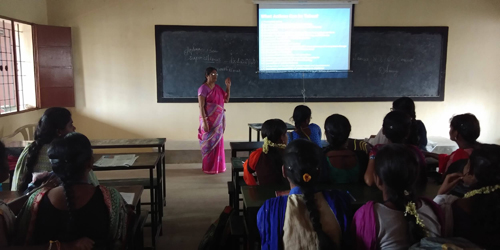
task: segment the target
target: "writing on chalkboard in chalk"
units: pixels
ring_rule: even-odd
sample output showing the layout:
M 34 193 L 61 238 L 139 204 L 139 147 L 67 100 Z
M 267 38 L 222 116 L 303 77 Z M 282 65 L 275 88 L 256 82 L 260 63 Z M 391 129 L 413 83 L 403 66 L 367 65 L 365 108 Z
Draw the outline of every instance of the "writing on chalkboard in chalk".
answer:
M 295 72 L 274 73 L 259 72 L 259 53 L 257 27 L 223 27 L 169 26 L 157 25 L 156 31 L 158 102 L 197 102 L 197 89 L 202 85 L 205 69 L 210 66 L 218 69 L 219 79 L 231 78 L 233 83 L 231 90 L 231 102 L 267 102 L 360 101 L 386 100 L 391 101 L 400 96 L 418 97 L 415 100 L 438 101 L 444 100 L 444 84 L 446 69 L 448 27 L 353 27 L 351 42 L 352 47 L 350 60 L 352 72 L 315 72 L 311 73 Z M 216 83 L 224 87 L 223 80 Z

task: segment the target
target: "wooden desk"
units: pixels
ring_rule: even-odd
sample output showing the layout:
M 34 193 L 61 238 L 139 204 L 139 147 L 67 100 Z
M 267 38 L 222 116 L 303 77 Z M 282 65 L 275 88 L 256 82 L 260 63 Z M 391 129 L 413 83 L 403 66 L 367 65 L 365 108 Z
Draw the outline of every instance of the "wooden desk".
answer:
M 257 226 L 257 213 L 266 200 L 276 197 L 275 191 L 279 191 L 290 190 L 289 186 L 241 186 L 241 192 L 243 197 L 244 207 L 244 215 L 246 223 L 248 226 L 249 235 L 248 236 L 249 243 L 258 242 L 260 238 L 259 232 Z M 333 185 L 327 185 L 320 188 L 327 189 L 336 189 L 348 191 L 356 200 L 351 202 L 352 211 L 353 213 L 368 201 L 382 201 L 383 199 L 381 191 L 376 188 L 369 187 L 362 184 L 335 184 Z M 420 195 L 431 199 L 435 197 L 440 186 L 433 183 L 428 183 L 424 190 L 417 191 Z
M 250 123 L 248 124 L 249 128 L 249 142 L 253 141 L 252 140 L 252 130 L 256 130 L 257 132 L 257 142 L 261 141 L 260 140 L 260 137 L 263 123 Z M 287 126 L 287 131 L 294 130 L 295 128 L 295 126 L 291 124 L 287 123 L 285 123 Z
M 263 142 L 230 142 L 231 154 L 231 158 L 236 157 L 237 152 L 248 151 L 248 152 L 253 151 L 263 146 Z
M 126 170 L 149 169 L 149 182 L 151 206 L 151 213 L 152 239 L 153 249 L 156 245 L 156 240 L 157 234 L 161 233 L 162 229 L 163 205 L 162 183 L 166 182 L 162 177 L 162 169 L 160 160 L 165 154 L 158 152 L 154 152 L 150 153 L 136 153 L 137 159 L 132 166 L 122 166 L 100 167 L 94 166 L 93 171 L 113 171 Z M 97 161 L 105 154 L 94 154 L 94 160 Z M 153 169 L 156 169 L 156 184 Z M 120 185 L 120 180 L 116 182 Z M 111 154 L 115 156 L 120 154 Z M 126 180 L 122 181 L 126 183 Z
M 162 173 L 161 173 L 163 180 L 163 199 L 166 203 L 166 185 L 165 166 L 165 148 L 166 138 L 146 138 L 144 139 L 107 139 L 91 140 L 92 148 L 97 149 L 123 148 L 157 148 L 158 152 L 162 154 L 161 163 L 162 161 L 161 169 Z M 167 203 L 162 204 L 165 206 Z
M 233 204 L 231 204 L 236 211 L 240 210 L 239 209 L 239 191 L 241 186 L 240 183 L 241 178 L 240 177 L 240 173 L 243 173 L 244 169 L 243 165 L 247 158 L 245 157 L 233 157 L 231 160 L 231 179 L 235 190 L 233 194 L 232 201 L 233 199 Z

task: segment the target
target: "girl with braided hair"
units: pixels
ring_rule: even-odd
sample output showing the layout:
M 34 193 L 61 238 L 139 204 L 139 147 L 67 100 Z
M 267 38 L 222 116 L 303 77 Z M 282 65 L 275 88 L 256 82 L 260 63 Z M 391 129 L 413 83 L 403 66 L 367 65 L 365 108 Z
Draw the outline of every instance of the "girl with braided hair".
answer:
M 309 249 L 313 250 L 340 249 L 342 245 L 342 240 L 348 224 L 348 215 L 350 203 L 350 197 L 344 192 L 336 190 L 317 192 L 316 190 L 320 174 L 320 169 L 324 159 L 324 155 L 320 147 L 310 141 L 299 139 L 293 141 L 286 147 L 283 159 L 284 163 L 283 174 L 289 181 L 291 190 L 289 195 L 277 197 L 266 201 L 258 212 L 257 223 L 261 237 L 261 246 L 263 250 L 272 249 Z
M 63 137 L 67 134 L 75 131 L 70 111 L 64 108 L 58 107 L 54 107 L 46 110 L 40 119 L 37 126 L 33 143 L 26 147 L 20 156 L 16 166 L 12 181 L 11 190 L 14 191 L 25 191 L 30 183 L 33 181 L 33 173 L 40 172 L 51 172 L 52 168 L 47 155 L 47 150 L 50 144 L 54 139 Z M 97 179 L 91 170 L 88 177 L 91 184 L 98 185 Z
M 431 200 L 416 197 L 416 186 L 418 173 L 420 169 L 414 154 L 408 147 L 402 144 L 387 144 L 380 149 L 375 160 L 375 184 L 383 193 L 384 202 L 369 202 L 364 205 L 355 213 L 351 227 L 353 238 L 354 249 L 361 250 L 392 249 L 407 249 L 413 244 L 418 242 L 424 237 L 438 237 L 442 235 L 444 227 L 444 216 L 439 206 Z
M 264 139 L 264 143 L 262 147 L 252 152 L 244 164 L 244 179 L 247 185 L 273 185 L 288 184 L 288 181 L 282 176 L 282 170 L 283 160 L 282 160 L 284 149 L 288 140 L 287 135 L 287 128 L 285 122 L 279 119 L 271 119 L 264 122 L 262 126 L 262 136 Z
M 57 187 L 45 186 L 33 192 L 24 206 L 17 219 L 16 243 L 27 246 L 32 245 L 44 245 L 50 242 L 56 244 L 63 249 L 123 249 L 126 240 L 127 224 L 131 215 L 124 200 L 116 189 L 89 184 L 89 173 L 93 166 L 93 154 L 90 142 L 83 134 L 71 133 L 62 138 L 57 139 L 52 142 L 48 150 L 48 157 L 54 173 L 61 180 L 62 185 Z

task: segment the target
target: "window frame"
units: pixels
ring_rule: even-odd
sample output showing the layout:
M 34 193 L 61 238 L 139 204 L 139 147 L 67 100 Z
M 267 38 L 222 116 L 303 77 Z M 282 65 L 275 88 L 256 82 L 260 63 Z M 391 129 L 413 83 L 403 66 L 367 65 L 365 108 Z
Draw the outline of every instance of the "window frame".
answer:
M 39 84 L 38 69 L 37 65 L 38 65 L 37 51 L 36 40 L 36 24 L 16 19 L 0 15 L 0 19 L 4 19 L 11 22 L 12 30 L 13 43 L 12 44 L 13 49 L 14 69 L 15 74 L 14 78 L 15 83 L 16 103 L 17 111 L 1 114 L 0 113 L 0 118 L 2 117 L 35 111 L 41 109 L 40 106 L 39 94 L 40 88 Z M 20 110 L 19 101 L 19 89 L 17 53 L 15 37 L 15 22 L 25 24 L 31 26 L 33 49 L 33 59 L 34 73 L 35 89 L 36 107 L 23 110 Z

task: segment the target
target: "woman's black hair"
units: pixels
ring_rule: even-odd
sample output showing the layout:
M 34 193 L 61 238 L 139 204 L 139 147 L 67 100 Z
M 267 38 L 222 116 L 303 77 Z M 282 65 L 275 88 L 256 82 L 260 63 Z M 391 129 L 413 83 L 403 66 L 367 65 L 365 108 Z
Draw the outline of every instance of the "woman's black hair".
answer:
M 206 67 L 205 74 L 205 78 L 203 83 L 206 83 L 207 81 L 206 77 L 210 75 L 213 71 L 217 71 L 217 69 L 213 67 L 208 67 L 207 69 Z
M 414 153 L 409 148 L 404 145 L 398 144 L 389 144 L 382 147 L 378 152 L 375 161 L 375 172 L 383 184 L 388 197 L 388 201 L 392 202 L 397 210 L 404 212 L 406 205 L 410 202 L 417 204 L 416 191 L 417 176 L 419 176 L 419 165 Z M 425 229 L 416 224 L 416 218 L 412 215 L 409 214 L 404 217 L 408 223 L 408 233 L 411 245 L 419 241 L 426 236 Z
M 91 148 L 91 144 L 89 140 L 85 135 L 73 132 L 62 138 L 55 139 L 51 144 L 47 152 L 51 163 L 54 174 L 61 180 L 65 193 L 69 215 L 69 220 L 67 233 L 69 237 L 73 237 L 76 229 L 74 214 L 74 193 L 72 187 L 75 184 L 80 183 L 86 173 L 87 166 L 92 159 L 93 152 Z
M 470 157 L 470 174 L 473 174 L 477 181 L 475 184 L 471 185 L 472 190 L 489 186 L 500 185 L 500 146 L 492 144 L 481 144 L 478 148 L 473 151 Z M 472 217 L 474 226 L 471 228 L 482 228 L 487 232 L 496 232 L 500 231 L 500 189 L 487 194 L 480 194 L 472 196 Z
M 351 131 L 351 125 L 349 121 L 345 116 L 338 114 L 333 114 L 326 119 L 324 125 L 325 133 L 327 140 L 329 144 L 328 149 L 333 150 L 340 149 L 344 147 L 347 141 Z
M 405 113 L 401 111 L 392 111 L 386 115 L 383 122 L 383 132 L 386 137 L 393 143 L 404 143 L 410 132 L 410 128 L 412 123 L 411 117 Z
M 395 100 L 392 105 L 393 110 L 396 110 L 401 111 L 407 114 L 414 120 L 416 119 L 415 104 L 413 100 L 411 98 L 407 97 L 402 97 Z
M 319 212 L 315 202 L 315 193 L 314 189 L 320 177 L 320 169 L 323 162 L 324 155 L 321 148 L 313 142 L 302 139 L 292 141 L 286 148 L 283 159 L 285 169 L 285 173 L 291 182 L 299 187 L 304 195 L 304 199 L 306 203 L 307 210 L 309 211 L 310 218 L 314 229 L 317 234 L 319 241 L 319 249 L 322 250 L 335 248 L 335 244 L 322 229 Z M 311 177 L 309 181 L 306 181 L 304 177 L 307 173 Z
M 312 113 L 310 108 L 304 105 L 299 105 L 295 107 L 292 118 L 293 119 L 296 130 L 296 131 L 300 137 L 301 138 L 307 138 L 307 135 L 303 132 L 302 127 L 302 126 L 307 120 L 311 118 L 311 113 Z
M 416 120 L 415 104 L 413 100 L 411 98 L 407 97 L 401 97 L 394 101 L 392 105 L 392 109 L 397 111 L 401 111 L 405 113 L 409 116 L 410 116 L 412 120 L 410 128 L 410 132 L 407 138 L 406 142 L 409 144 L 415 145 L 416 146 L 420 146 L 420 141 L 418 128 Z
M 27 156 L 26 161 L 26 171 L 22 177 L 18 190 L 22 190 L 23 191 L 27 189 L 28 185 L 32 180 L 32 176 L 34 168 L 37 163 L 40 150 L 45 145 L 51 143 L 53 139 L 57 138 L 59 136 L 58 131 L 60 130 L 64 130 L 68 124 L 71 120 L 71 115 L 70 111 L 64 108 L 58 107 L 54 107 L 46 110 L 42 116 L 39 121 L 36 129 L 33 143 L 29 147 Z
M 473 145 L 477 143 L 477 139 L 480 135 L 480 124 L 477 118 L 473 114 L 468 113 L 462 114 L 452 117 L 450 121 L 450 125 L 453 129 L 457 131 L 460 136 L 469 144 Z
M 267 138 L 272 142 L 278 144 L 287 143 L 281 141 L 282 137 L 287 131 L 287 127 L 284 121 L 277 119 L 271 119 L 264 122 L 262 126 L 262 137 Z M 269 152 L 268 150 L 267 156 L 272 160 L 273 164 L 276 168 L 275 171 L 278 177 L 280 176 L 282 171 L 283 161 L 282 149 L 274 147 L 269 147 Z
M 7 153 L 5 145 L 0 140 L 0 183 L 1 183 L 9 178 L 9 166 L 7 160 Z

